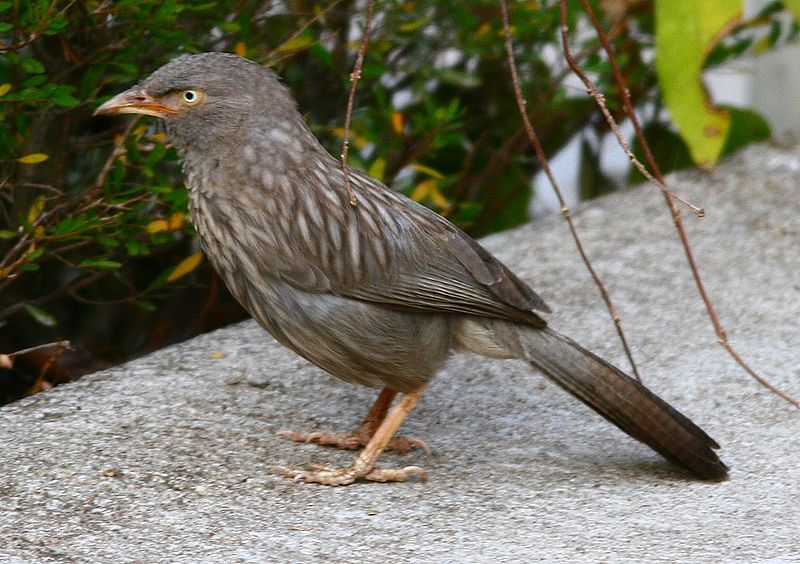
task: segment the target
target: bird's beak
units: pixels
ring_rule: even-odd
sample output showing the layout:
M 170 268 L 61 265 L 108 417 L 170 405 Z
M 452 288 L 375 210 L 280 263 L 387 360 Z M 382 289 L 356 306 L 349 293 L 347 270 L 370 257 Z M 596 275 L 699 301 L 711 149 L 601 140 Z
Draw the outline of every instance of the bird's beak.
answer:
M 146 93 L 138 87 L 134 87 L 115 96 L 104 103 L 95 110 L 94 115 L 141 114 L 161 118 L 176 114 L 177 110 L 169 107 L 161 103 Z

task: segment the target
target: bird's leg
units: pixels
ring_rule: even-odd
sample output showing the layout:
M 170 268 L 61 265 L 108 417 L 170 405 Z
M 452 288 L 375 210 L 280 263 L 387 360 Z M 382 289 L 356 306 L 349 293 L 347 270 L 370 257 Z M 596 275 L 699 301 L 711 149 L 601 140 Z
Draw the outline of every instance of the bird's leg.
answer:
M 388 388 L 384 388 L 359 426 L 352 432 L 342 435 L 327 431 L 302 432 L 290 431 L 279 431 L 278 434 L 298 442 L 311 442 L 323 445 L 349 450 L 354 450 L 362 446 L 366 446 L 385 417 L 398 391 Z M 405 453 L 416 447 L 420 448 L 430 455 L 430 449 L 421 439 L 414 437 L 393 437 L 385 448 L 389 450 Z
M 377 460 L 382 452 L 389 444 L 394 434 L 422 395 L 425 387 L 421 387 L 411 392 L 405 393 L 378 426 L 371 438 L 351 466 L 340 469 L 317 467 L 307 470 L 299 470 L 283 469 L 284 475 L 297 481 L 302 481 L 327 485 L 347 485 L 360 478 L 372 481 L 385 482 L 400 482 L 408 480 L 412 476 L 417 476 L 422 479 L 426 479 L 426 472 L 421 468 L 416 466 L 394 469 L 384 469 L 375 467 Z

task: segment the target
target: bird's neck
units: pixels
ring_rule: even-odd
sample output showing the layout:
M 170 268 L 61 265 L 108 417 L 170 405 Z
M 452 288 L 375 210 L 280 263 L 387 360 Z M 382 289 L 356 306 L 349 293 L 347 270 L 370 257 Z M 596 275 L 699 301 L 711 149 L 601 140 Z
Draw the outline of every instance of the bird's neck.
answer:
M 313 211 L 321 209 L 320 199 L 329 199 L 337 211 L 346 201 L 337 189 L 340 171 L 339 164 L 322 146 L 301 121 L 301 126 L 289 122 L 277 127 L 257 123 L 242 131 L 239 139 L 213 143 L 203 147 L 196 143 L 184 146 L 180 152 L 186 185 L 189 190 L 189 209 L 191 218 L 204 245 L 213 244 L 227 248 L 228 243 L 238 238 L 238 243 L 256 241 L 257 237 L 295 221 L 295 216 L 309 205 Z

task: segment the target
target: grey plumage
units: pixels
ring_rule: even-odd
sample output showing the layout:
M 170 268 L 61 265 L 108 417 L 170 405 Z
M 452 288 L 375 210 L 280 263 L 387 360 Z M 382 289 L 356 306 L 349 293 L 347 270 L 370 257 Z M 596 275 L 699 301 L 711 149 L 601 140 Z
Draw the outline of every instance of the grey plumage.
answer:
M 627 375 L 551 329 L 538 313 L 550 311 L 538 295 L 488 252 L 445 219 L 358 171 L 352 171 L 352 188 L 359 204 L 351 206 L 338 162 L 328 154 L 305 125 L 290 94 L 270 70 L 231 54 L 209 53 L 178 58 L 99 109 L 99 113 L 144 113 L 162 118 L 181 158 L 190 195 L 190 212 L 206 254 L 236 298 L 278 341 L 332 374 L 347 381 L 409 393 L 420 391 L 454 349 L 463 349 L 498 358 L 522 358 L 632 436 L 705 479 L 723 479 L 728 471 L 712 450 L 718 446 L 697 426 Z M 188 90 L 199 97 L 190 101 L 182 98 Z

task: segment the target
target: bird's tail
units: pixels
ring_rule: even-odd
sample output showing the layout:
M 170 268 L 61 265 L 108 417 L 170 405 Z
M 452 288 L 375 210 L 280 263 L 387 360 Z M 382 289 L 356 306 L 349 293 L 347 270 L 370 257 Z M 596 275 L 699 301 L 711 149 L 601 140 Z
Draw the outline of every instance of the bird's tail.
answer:
M 631 436 L 644 443 L 670 460 L 686 468 L 702 479 L 720 481 L 727 479 L 727 468 L 713 451 L 720 446 L 695 424 L 640 383 L 570 339 L 550 329 L 535 329 L 509 324 L 517 334 L 523 357 L 546 376 Z

